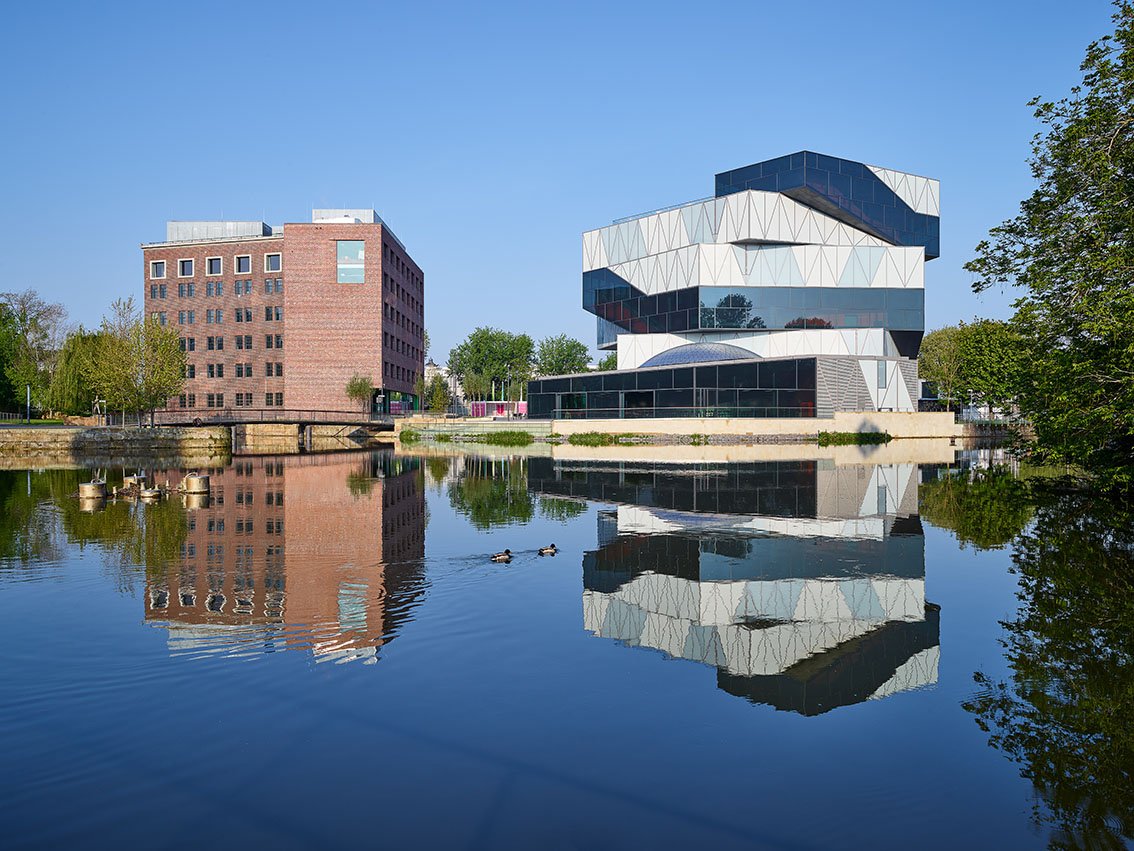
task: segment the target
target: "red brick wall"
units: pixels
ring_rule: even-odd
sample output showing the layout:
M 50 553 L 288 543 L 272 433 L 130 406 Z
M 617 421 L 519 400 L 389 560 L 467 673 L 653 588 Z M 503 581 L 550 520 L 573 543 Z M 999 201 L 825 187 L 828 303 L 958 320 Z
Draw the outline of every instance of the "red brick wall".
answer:
M 187 361 L 196 368 L 196 378 L 187 381 L 183 393 L 196 396 L 196 409 L 207 411 L 207 394 L 223 393 L 225 407 L 233 410 L 237 393 L 252 393 L 252 408 L 266 408 L 265 394 L 282 392 L 285 410 L 361 410 L 361 406 L 346 398 L 345 385 L 355 373 L 366 376 L 389 396 L 389 392 L 414 393 L 416 379 L 424 373 L 424 283 L 421 269 L 378 224 L 286 224 L 283 237 L 143 247 L 144 308 L 147 314 L 165 311 L 168 324 L 196 341 L 195 351 L 187 353 Z M 357 239 L 366 242 L 365 283 L 338 284 L 336 243 L 338 239 Z M 264 273 L 264 254 L 282 253 L 282 272 Z M 218 278 L 205 276 L 206 257 L 223 258 L 223 274 Z M 166 260 L 166 279 L 151 281 L 148 271 L 152 260 Z M 253 271 L 247 275 L 235 273 L 235 256 L 251 254 Z M 178 278 L 178 259 L 194 259 L 193 278 Z M 284 293 L 264 294 L 264 280 L 283 277 Z M 224 296 L 207 297 L 207 281 L 224 281 Z M 283 334 L 283 349 L 266 349 L 265 336 Z M 267 377 L 265 363 L 283 363 L 284 377 Z M 238 280 L 252 280 L 252 293 L 236 296 L 234 284 Z M 252 351 L 236 349 L 236 335 L 252 335 Z M 224 336 L 224 351 L 207 350 L 208 336 Z M 283 307 L 283 320 L 265 320 L 265 307 Z M 252 363 L 252 378 L 236 378 L 237 363 Z M 166 284 L 166 298 L 150 298 L 150 283 Z M 251 308 L 252 323 L 234 321 L 236 308 Z M 207 378 L 207 365 L 224 364 L 224 378 Z M 224 311 L 222 324 L 206 323 L 208 309 Z M 179 297 L 178 285 L 193 281 L 194 296 Z M 180 311 L 194 312 L 194 324 L 177 325 Z M 179 407 L 175 397 L 169 407 Z
M 234 241 L 197 243 L 143 248 L 144 309 L 147 316 L 155 312 L 166 312 L 168 326 L 177 328 L 182 338 L 195 338 L 195 351 L 185 353 L 187 362 L 196 367 L 196 379 L 187 380 L 183 393 L 196 395 L 196 409 L 206 409 L 206 394 L 224 393 L 225 406 L 233 409 L 237 392 L 252 394 L 253 407 L 264 408 L 266 392 L 284 391 L 284 379 L 266 377 L 265 361 L 282 362 L 284 353 L 265 349 L 265 334 L 285 333 L 284 321 L 265 321 L 264 308 L 284 304 L 283 294 L 264 294 L 264 279 L 284 277 L 286 294 L 286 269 L 280 273 L 265 273 L 264 254 L 284 252 L 282 237 Z M 150 279 L 150 262 L 154 260 L 165 260 L 166 276 L 164 280 Z M 251 255 L 251 273 L 236 275 L 235 262 L 236 255 Z M 206 276 L 206 257 L 222 257 L 221 276 Z M 178 278 L 179 259 L 194 259 L 193 278 Z M 210 363 L 224 365 L 224 379 L 208 379 L 206 366 Z M 236 280 L 252 280 L 251 294 L 237 296 L 234 289 Z M 208 352 L 206 343 L 209 336 L 224 337 L 224 350 Z M 210 297 L 206 295 L 208 281 L 223 281 L 223 295 Z M 252 336 L 252 351 L 236 350 L 237 334 Z M 252 323 L 235 322 L 236 307 L 252 309 Z M 237 362 L 252 364 L 252 378 L 236 378 Z M 206 324 L 207 313 L 210 309 L 223 311 L 223 323 Z M 166 284 L 166 298 L 150 298 L 151 284 Z M 194 324 L 178 325 L 179 312 L 194 312 Z M 179 284 L 194 284 L 194 296 L 179 297 Z M 178 407 L 177 398 L 170 400 L 170 407 Z
M 353 410 L 359 406 L 346 397 L 345 385 L 355 373 L 369 377 L 377 388 L 413 393 L 415 377 L 424 371 L 420 332 L 410 324 L 422 325 L 420 316 L 412 323 L 409 286 L 411 277 L 421 281 L 421 270 L 389 239 L 385 248 L 402 262 L 384 261 L 383 227 L 379 224 L 286 224 L 285 229 L 284 267 L 286 272 L 284 311 L 288 332 L 285 344 L 285 398 L 290 409 Z M 337 240 L 362 240 L 365 244 L 364 284 L 341 284 L 337 282 Z M 416 354 L 400 354 L 393 345 L 384 347 L 384 332 L 391 343 L 395 338 L 416 349 Z M 385 370 L 401 366 L 405 377 L 396 377 Z M 399 294 L 391 283 L 395 274 L 405 293 Z M 400 326 L 393 318 L 399 313 L 405 318 Z M 413 297 L 423 302 L 423 294 L 414 292 Z

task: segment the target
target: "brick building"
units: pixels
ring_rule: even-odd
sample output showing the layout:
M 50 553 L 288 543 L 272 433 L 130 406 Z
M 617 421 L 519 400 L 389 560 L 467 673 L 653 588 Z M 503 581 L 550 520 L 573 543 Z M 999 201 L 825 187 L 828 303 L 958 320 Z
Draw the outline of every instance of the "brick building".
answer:
M 313 210 L 312 222 L 272 227 L 262 222 L 168 222 L 165 242 L 143 244 L 145 313 L 179 329 L 188 360 L 184 392 L 170 400 L 169 408 L 195 411 L 204 419 L 223 411 L 266 409 L 349 411 L 360 407 L 346 396 L 345 385 L 356 374 L 370 378 L 375 388 L 371 410 L 397 412 L 420 407 L 414 387 L 424 372 L 424 275 L 398 239 L 373 210 Z

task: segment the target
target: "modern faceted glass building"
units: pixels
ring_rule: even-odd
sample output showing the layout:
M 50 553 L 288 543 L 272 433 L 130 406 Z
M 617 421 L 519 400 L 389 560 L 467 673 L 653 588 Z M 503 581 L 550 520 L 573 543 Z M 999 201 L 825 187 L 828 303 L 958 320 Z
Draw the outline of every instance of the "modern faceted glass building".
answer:
M 917 356 L 924 329 L 924 262 L 939 255 L 939 183 L 935 180 L 806 151 L 716 174 L 714 197 L 631 217 L 583 234 L 583 307 L 597 317 L 599 348 L 617 351 L 617 371 L 542 378 L 529 386 L 529 414 L 534 417 L 732 416 L 747 417 L 825 417 L 839 410 L 914 411 L 917 405 Z

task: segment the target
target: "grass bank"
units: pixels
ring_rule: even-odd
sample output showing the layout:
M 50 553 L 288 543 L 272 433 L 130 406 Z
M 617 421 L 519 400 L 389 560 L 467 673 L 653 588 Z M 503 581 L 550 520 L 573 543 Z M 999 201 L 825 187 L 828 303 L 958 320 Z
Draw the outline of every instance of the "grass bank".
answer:
M 893 438 L 888 432 L 834 432 L 820 431 L 817 440 L 818 446 L 867 445 L 888 444 Z

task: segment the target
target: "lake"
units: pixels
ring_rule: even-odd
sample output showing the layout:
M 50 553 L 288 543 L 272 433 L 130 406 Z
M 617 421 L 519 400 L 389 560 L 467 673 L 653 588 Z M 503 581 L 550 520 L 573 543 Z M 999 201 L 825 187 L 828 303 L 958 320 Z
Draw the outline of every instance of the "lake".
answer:
M 884 448 L 783 452 L 784 459 L 740 462 L 698 457 L 620 457 L 608 449 L 559 457 L 461 454 L 438 449 L 241 457 L 211 471 L 211 497 L 175 496 L 152 505 L 124 499 L 86 505 L 73 496 L 94 468 L 0 470 L 0 737 L 0 826 L 6 847 L 308 847 L 789 848 L 1122 847 L 1134 837 L 1134 518 L 1131 508 L 994 466 L 1005 458 L 992 450 L 944 449 L 920 464 Z M 186 469 L 150 469 L 151 480 L 176 486 Z M 132 470 L 102 470 L 112 487 Z M 508 548 L 510 563 L 492 563 L 489 555 Z

